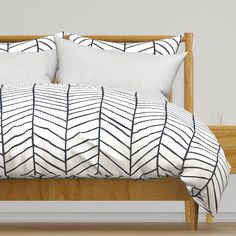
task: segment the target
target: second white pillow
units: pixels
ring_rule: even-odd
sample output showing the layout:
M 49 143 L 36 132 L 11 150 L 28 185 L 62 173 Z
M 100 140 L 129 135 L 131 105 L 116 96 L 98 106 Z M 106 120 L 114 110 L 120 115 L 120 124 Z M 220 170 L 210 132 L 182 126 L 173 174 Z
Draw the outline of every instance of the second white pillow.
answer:
M 164 56 L 153 55 L 134 53 L 126 53 L 115 51 L 104 51 L 79 45 L 67 40 L 56 37 L 56 42 L 58 58 L 59 83 L 66 83 L 95 85 L 132 90 L 139 92 L 146 95 L 156 95 L 160 91 L 166 96 L 167 96 L 171 88 L 178 70 L 186 55 L 186 53 Z

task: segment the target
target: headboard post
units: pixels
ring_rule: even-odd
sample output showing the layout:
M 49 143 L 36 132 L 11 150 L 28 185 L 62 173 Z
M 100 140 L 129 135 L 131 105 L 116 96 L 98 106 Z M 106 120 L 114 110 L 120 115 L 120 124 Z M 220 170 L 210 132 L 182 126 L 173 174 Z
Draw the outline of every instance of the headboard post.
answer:
M 193 41 L 193 33 L 185 33 L 184 36 L 185 47 L 185 51 L 188 52 L 184 62 L 184 108 L 190 112 L 193 112 L 194 106 L 193 108 L 193 103 L 194 97 L 193 99 L 194 93 L 193 87 L 194 83 L 193 66 L 193 53 L 192 49 Z

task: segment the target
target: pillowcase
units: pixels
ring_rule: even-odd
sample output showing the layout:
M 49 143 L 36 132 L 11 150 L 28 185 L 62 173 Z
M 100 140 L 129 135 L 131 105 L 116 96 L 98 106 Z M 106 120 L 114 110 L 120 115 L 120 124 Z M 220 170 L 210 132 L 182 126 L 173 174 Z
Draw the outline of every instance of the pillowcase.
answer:
M 172 55 L 177 53 L 179 46 L 180 45 L 182 36 L 178 36 L 170 38 L 160 40 L 143 42 L 133 43 L 122 43 L 103 41 L 99 40 L 95 40 L 74 34 L 68 34 L 69 40 L 79 44 L 99 49 L 104 50 L 116 50 L 126 52 L 133 52 L 146 53 L 158 55 Z
M 55 77 L 56 72 L 57 68 L 57 58 L 55 50 L 46 51 L 36 53 L 32 52 L 24 53 L 20 52 L 12 53 L 0 53 L 0 84 L 26 83 L 52 83 Z
M 186 53 L 165 56 L 134 53 L 125 53 L 117 51 L 104 51 L 76 44 L 71 41 L 55 37 L 57 49 L 58 61 L 58 75 L 59 83 L 78 83 L 82 84 L 95 85 L 132 90 L 138 91 L 145 95 L 155 95 L 160 91 L 167 96 L 169 92 L 179 68 L 185 57 Z
M 12 42 L 0 43 L 0 53 L 3 52 L 39 52 L 49 50 L 55 50 L 56 48 L 55 42 L 54 35 L 50 35 L 52 36 L 48 36 L 41 38 L 33 40 L 24 41 L 18 42 Z M 60 32 L 60 33 L 55 34 L 59 37 L 63 38 L 64 36 L 64 32 Z
M 11 42 L 0 43 L 0 84 L 25 83 L 52 83 L 55 78 L 57 67 L 57 56 L 55 51 L 56 47 L 54 35 L 33 40 L 17 42 L 9 43 Z M 64 38 L 64 31 L 56 34 L 59 37 Z

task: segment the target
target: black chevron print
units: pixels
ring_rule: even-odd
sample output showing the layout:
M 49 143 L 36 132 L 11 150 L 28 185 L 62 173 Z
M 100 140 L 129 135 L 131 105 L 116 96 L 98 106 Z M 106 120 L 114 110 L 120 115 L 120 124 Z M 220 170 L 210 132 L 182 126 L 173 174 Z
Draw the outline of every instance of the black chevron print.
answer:
M 169 176 L 179 177 L 186 185 L 189 192 L 200 206 L 213 214 L 217 211 L 221 197 L 228 181 L 230 168 L 223 151 L 216 139 L 206 126 L 192 114 L 167 101 L 143 97 L 136 92 L 81 85 L 31 84 L 17 84 L 15 85 L 2 85 L 0 89 L 0 178 L 123 178 L 148 179 Z
M 178 36 L 171 38 L 164 39 L 155 41 L 142 42 L 134 43 L 120 43 L 104 41 L 87 38 L 74 34 L 68 34 L 70 40 L 78 44 L 79 44 L 99 49 L 104 50 L 116 50 L 126 52 L 133 52 L 146 53 L 160 55 L 169 55 L 176 54 L 178 50 L 181 40 L 182 36 Z
M 3 85 L 1 85 L 0 94 L 0 101 L 1 117 L 1 157 L 2 155 L 0 167 L 1 169 L 1 173 L 0 177 L 6 176 L 7 178 L 6 168 L 5 151 L 4 143 L 3 126 L 3 118 L 2 120 L 3 114 L 3 109 L 2 98 L 1 100 L 2 96 L 2 93 Z
M 33 163 L 33 167 L 34 175 L 36 175 L 36 166 L 35 162 L 36 164 L 35 159 L 35 150 L 34 135 L 34 123 L 35 125 L 34 121 L 35 107 L 35 88 L 36 84 L 33 85 L 32 94 L 32 101 L 33 105 L 32 112 L 32 149 Z
M 2 43 L 0 43 L 0 52 L 39 52 L 49 50 L 55 50 L 56 48 L 55 40 L 54 39 L 54 35 L 50 35 L 52 36 L 49 36 L 33 40 L 10 43 L 12 42 Z M 64 36 L 64 32 L 60 32 L 60 33 L 55 34 L 59 37 L 63 38 Z

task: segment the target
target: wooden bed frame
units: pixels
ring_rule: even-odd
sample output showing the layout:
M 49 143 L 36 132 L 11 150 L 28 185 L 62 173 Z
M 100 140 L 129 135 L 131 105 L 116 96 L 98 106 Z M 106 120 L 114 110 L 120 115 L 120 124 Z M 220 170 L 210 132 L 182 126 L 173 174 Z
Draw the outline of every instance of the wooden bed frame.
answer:
M 164 200 L 185 201 L 186 222 L 191 224 L 192 230 L 197 230 L 198 220 L 198 206 L 189 194 L 183 182 L 179 178 L 168 177 L 159 179 L 145 181 L 128 179 L 54 179 L 18 179 L 0 180 L 0 200 L 76 200 L 96 200 L 102 201 L 115 200 L 119 201 L 128 200 L 154 201 L 159 200 Z M 185 49 L 188 53 L 184 62 L 184 108 L 192 113 L 193 109 L 193 55 L 192 51 L 193 33 L 185 33 L 182 41 L 185 45 Z M 133 36 L 121 36 L 89 35 L 90 38 L 118 42 L 137 42 L 155 40 L 171 37 L 173 37 L 169 35 Z M 25 36 L 0 36 L 0 42 L 15 42 L 34 39 L 44 37 L 41 35 L 33 35 Z M 169 99 L 172 100 L 172 94 Z

